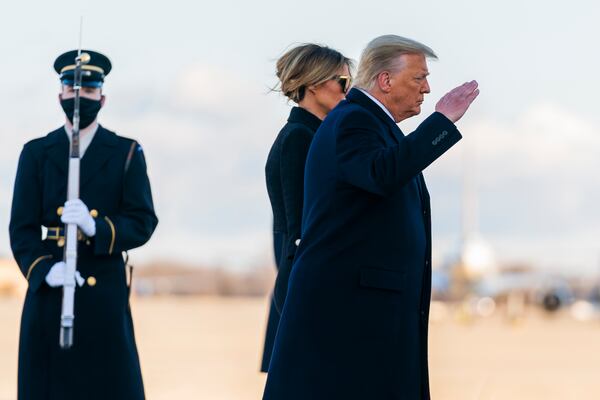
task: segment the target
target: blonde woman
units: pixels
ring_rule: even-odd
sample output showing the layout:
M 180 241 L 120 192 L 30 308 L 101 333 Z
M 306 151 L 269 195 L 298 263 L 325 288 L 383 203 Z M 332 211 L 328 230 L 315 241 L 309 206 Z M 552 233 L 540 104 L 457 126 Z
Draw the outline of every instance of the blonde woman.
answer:
M 287 51 L 277 62 L 276 67 L 279 80 L 279 89 L 288 99 L 297 104 L 292 109 L 286 123 L 277 136 L 269 153 L 265 169 L 267 188 L 273 212 L 273 234 L 274 250 L 278 274 L 269 316 L 261 371 L 268 372 L 271 354 L 281 310 L 285 300 L 288 280 L 297 246 L 301 237 L 301 225 L 303 204 L 304 166 L 313 136 L 326 116 L 345 96 L 351 85 L 350 69 L 352 64 L 350 59 L 333 49 L 315 44 L 304 44 Z

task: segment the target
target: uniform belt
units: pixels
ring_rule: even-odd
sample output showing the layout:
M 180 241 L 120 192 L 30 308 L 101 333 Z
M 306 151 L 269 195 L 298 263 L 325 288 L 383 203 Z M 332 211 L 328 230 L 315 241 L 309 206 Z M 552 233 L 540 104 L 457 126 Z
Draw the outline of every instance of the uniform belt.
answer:
M 47 233 L 46 240 L 50 240 L 63 241 L 65 240 L 65 231 L 63 227 L 48 227 L 47 229 Z M 79 241 L 83 241 L 87 240 L 87 238 L 79 229 L 78 232 L 78 239 Z

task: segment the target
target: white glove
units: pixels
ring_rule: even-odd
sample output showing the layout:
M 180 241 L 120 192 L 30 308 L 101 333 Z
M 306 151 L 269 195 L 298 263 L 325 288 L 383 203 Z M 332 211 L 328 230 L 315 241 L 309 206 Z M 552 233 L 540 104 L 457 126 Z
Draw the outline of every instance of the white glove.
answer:
M 90 214 L 87 206 L 79 199 L 66 201 L 61 218 L 61 221 L 66 224 L 76 224 L 86 236 L 93 237 L 96 232 L 96 223 L 94 219 Z
M 66 264 L 63 260 L 54 264 L 51 268 L 45 279 L 48 285 L 52 287 L 59 287 L 63 286 L 65 278 Z M 78 271 L 75 272 L 75 277 L 77 284 L 81 287 L 85 282 L 85 281 Z

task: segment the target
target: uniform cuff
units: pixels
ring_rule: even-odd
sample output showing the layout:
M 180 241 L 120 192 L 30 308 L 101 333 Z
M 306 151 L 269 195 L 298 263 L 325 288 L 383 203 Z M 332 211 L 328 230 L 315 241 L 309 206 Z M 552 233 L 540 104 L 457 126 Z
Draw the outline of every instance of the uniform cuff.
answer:
M 39 289 L 43 282 L 51 267 L 55 261 L 52 255 L 43 255 L 34 260 L 28 267 L 26 274 L 30 291 L 35 292 Z
M 114 251 L 116 236 L 116 231 L 114 223 L 109 217 L 105 216 L 106 217 L 96 218 L 96 234 L 94 237 L 94 255 L 112 255 Z

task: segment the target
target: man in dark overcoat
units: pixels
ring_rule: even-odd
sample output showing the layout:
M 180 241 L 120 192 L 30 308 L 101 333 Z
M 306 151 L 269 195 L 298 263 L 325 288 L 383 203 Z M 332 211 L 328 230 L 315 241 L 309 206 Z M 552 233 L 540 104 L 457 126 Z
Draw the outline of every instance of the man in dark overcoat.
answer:
M 287 295 L 277 335 L 264 396 L 265 400 L 406 400 L 429 399 L 427 355 L 427 337 L 431 279 L 431 245 L 430 202 L 422 171 L 458 141 L 461 135 L 454 124 L 466 111 L 479 92 L 475 80 L 451 91 L 439 101 L 434 112 L 412 134 L 404 135 L 396 123 L 419 113 L 425 94 L 430 93 L 426 57 L 435 58 L 434 51 L 421 43 L 394 35 L 386 35 L 372 40 L 364 51 L 359 64 L 356 85 L 347 96 L 326 118 L 316 133 L 309 152 L 306 167 L 302 237 L 292 269 Z
M 110 71 L 111 63 L 104 55 L 89 50 L 90 62 L 83 66 L 83 81 L 81 91 L 80 147 L 81 161 L 80 198 L 66 203 L 68 167 L 74 105 L 73 80 L 77 51 L 70 51 L 58 57 L 54 65 L 62 83 L 59 99 L 66 116 L 65 125 L 43 137 L 27 142 L 21 153 L 15 182 L 9 230 L 12 250 L 19 267 L 29 284 L 22 313 L 19 347 L 18 398 L 23 400 L 110 399 L 144 399 L 144 392 L 129 303 L 129 283 L 127 279 L 123 252 L 141 246 L 149 240 L 158 222 L 155 214 L 144 154 L 138 142 L 117 135 L 97 123 L 97 115 L 106 100 L 102 90 L 104 78 Z M 59 345 L 62 292 L 65 270 L 63 256 L 65 226 L 69 223 L 77 224 L 79 231 L 73 348 L 63 351 Z

